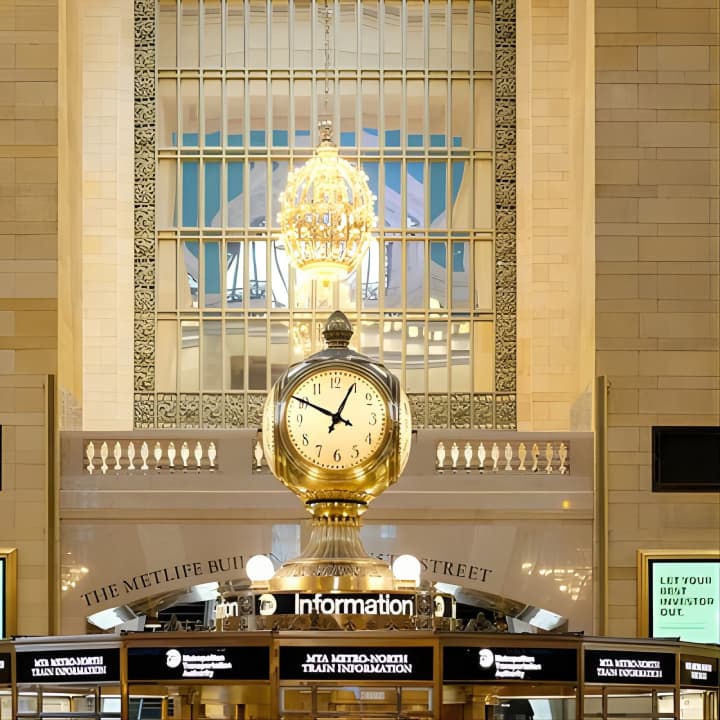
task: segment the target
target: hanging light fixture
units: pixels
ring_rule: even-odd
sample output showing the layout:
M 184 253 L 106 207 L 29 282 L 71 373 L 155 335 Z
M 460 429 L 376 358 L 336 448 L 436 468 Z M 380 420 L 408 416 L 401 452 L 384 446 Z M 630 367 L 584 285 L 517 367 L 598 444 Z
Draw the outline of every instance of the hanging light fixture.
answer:
M 320 120 L 319 125 L 320 142 L 312 158 L 304 165 L 288 174 L 287 185 L 279 197 L 280 207 L 277 218 L 281 230 L 279 240 L 284 242 L 289 259 L 297 269 L 311 273 L 323 279 L 336 279 L 344 277 L 357 267 L 369 246 L 377 221 L 374 211 L 375 196 L 370 191 L 366 174 L 339 156 L 337 147 L 332 138 L 332 124 L 330 120 Z M 328 115 L 330 60 L 330 11 L 326 0 L 324 6 L 325 36 L 325 114 Z

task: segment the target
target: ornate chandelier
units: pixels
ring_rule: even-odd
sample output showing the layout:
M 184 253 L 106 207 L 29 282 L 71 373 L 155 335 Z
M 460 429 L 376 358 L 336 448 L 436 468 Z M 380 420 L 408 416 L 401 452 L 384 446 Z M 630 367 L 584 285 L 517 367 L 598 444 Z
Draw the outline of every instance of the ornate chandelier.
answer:
M 338 156 L 338 148 L 332 140 L 332 124 L 328 119 L 319 122 L 320 142 L 312 158 L 304 165 L 289 173 L 285 190 L 279 196 L 280 208 L 277 218 L 281 230 L 279 240 L 284 243 L 289 260 L 297 269 L 309 272 L 324 279 L 337 279 L 345 276 L 358 266 L 372 238 L 377 219 L 374 213 L 375 196 L 370 192 L 367 174 Z M 330 12 L 325 1 L 325 110 L 327 115 L 330 53 L 329 48 Z

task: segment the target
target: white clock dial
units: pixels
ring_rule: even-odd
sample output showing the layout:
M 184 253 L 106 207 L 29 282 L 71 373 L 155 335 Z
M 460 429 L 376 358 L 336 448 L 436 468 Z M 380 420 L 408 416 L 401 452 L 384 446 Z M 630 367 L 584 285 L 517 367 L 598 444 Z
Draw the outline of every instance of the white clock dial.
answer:
M 294 450 L 307 462 L 319 468 L 331 470 L 344 470 L 360 466 L 380 448 L 389 429 L 387 404 L 384 396 L 375 384 L 363 375 L 344 368 L 318 370 L 293 387 L 287 398 L 284 419 L 285 429 Z

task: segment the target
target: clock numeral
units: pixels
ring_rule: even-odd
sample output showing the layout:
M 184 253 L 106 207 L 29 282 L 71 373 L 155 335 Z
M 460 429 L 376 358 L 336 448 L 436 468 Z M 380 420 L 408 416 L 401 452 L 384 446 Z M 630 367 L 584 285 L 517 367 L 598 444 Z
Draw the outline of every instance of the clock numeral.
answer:
M 377 416 L 376 412 L 372 412 L 371 411 L 369 425 L 373 425 L 377 424 Z
M 370 446 L 372 443 L 372 435 L 373 434 L 369 433 L 365 436 L 365 440 Z
M 339 449 L 335 449 L 334 453 L 333 454 L 333 458 L 336 462 L 340 462 L 341 458 L 342 459 Z
M 303 433 L 302 438 L 302 443 L 304 446 L 308 446 L 309 444 L 309 439 L 307 433 Z
M 358 458 L 360 453 L 359 454 L 359 449 L 357 445 L 353 445 L 352 447 L 351 454 L 351 458 L 354 459 Z
M 299 412 L 296 416 L 296 422 L 298 425 L 302 425 L 304 418 L 305 417 L 301 414 Z
M 340 389 L 341 387 L 341 377 L 339 376 L 331 376 L 330 379 L 330 385 L 331 389 Z
M 304 410 L 308 405 L 307 406 L 308 399 L 305 395 L 301 400 L 297 398 L 300 405 L 300 410 Z
M 323 445 L 319 444 L 316 444 L 315 447 L 317 451 L 317 457 L 319 458 L 321 454 Z
M 372 405 L 373 403 L 373 398 L 372 393 L 366 391 L 365 396 L 366 405 Z
M 320 382 L 313 382 L 313 395 L 320 395 L 321 391 L 321 386 Z

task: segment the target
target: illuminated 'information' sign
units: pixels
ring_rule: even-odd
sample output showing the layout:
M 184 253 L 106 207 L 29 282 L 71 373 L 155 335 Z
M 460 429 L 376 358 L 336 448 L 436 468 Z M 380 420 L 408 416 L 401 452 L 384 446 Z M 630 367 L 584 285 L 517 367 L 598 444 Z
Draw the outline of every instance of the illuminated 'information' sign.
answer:
M 684 641 L 703 643 L 720 643 L 720 560 L 710 559 L 648 559 L 649 636 L 657 638 L 664 637 L 678 637 Z

